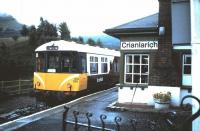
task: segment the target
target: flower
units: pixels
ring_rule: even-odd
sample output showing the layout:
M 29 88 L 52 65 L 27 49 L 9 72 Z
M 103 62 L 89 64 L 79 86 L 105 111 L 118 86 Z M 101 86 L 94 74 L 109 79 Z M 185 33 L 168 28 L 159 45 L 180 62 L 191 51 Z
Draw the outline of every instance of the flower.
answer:
M 153 96 L 154 100 L 162 102 L 167 102 L 171 100 L 171 92 L 161 92 L 153 94 Z

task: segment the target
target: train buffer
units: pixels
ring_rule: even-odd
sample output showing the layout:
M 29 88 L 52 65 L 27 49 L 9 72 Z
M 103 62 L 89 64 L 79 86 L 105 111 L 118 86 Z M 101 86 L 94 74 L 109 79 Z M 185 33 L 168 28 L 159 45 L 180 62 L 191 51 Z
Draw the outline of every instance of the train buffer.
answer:
M 106 110 L 106 107 L 117 100 L 117 88 L 112 88 L 107 90 L 95 93 L 72 101 L 44 111 L 39 112 L 29 116 L 22 118 L 0 125 L 0 131 L 5 129 L 9 131 L 15 129 L 15 131 L 36 131 L 34 130 L 41 131 L 45 130 L 52 131 L 58 131 L 58 130 L 62 131 L 66 130 L 67 131 L 80 131 L 84 130 L 95 131 L 101 130 L 108 131 L 106 130 L 115 131 L 121 130 L 119 131 L 153 130 L 157 130 L 161 129 L 170 130 L 169 123 L 166 123 L 166 112 L 158 111 L 160 112 L 135 111 L 125 110 L 121 111 L 115 110 Z M 180 110 L 177 114 L 181 114 L 177 118 L 177 121 L 189 116 L 191 112 L 189 111 L 184 111 Z M 189 115 L 185 116 L 188 112 Z

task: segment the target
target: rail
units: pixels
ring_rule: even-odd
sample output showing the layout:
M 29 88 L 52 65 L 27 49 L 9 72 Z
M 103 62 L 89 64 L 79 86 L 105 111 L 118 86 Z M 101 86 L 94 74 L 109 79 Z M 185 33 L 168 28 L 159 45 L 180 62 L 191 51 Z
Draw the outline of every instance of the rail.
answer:
M 20 80 L 5 81 L 0 81 L 0 92 L 3 93 L 10 95 L 19 95 L 29 93 L 32 89 L 32 80 L 24 80 L 18 79 Z

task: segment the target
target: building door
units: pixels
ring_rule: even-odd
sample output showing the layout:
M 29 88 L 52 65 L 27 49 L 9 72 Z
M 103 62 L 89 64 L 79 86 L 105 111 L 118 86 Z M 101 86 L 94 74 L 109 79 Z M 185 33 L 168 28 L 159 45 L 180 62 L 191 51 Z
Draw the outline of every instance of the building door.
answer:
M 184 54 L 183 57 L 183 68 L 182 73 L 183 71 L 182 76 L 182 85 L 187 86 L 191 86 L 192 84 L 191 68 L 191 55 L 189 54 Z

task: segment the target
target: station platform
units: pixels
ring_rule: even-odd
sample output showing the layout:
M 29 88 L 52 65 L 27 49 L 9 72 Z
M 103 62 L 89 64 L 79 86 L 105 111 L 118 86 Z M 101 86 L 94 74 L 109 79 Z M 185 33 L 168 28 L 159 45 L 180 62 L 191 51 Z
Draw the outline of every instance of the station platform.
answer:
M 117 125 L 115 120 L 118 115 L 122 121 L 118 121 L 120 125 L 121 130 L 127 131 L 131 131 L 133 127 L 133 123 L 130 123 L 131 120 L 137 121 L 137 130 L 148 130 L 148 121 L 156 120 L 158 125 L 167 126 L 164 124 L 164 115 L 167 111 L 156 111 L 151 108 L 153 107 L 144 107 L 144 106 L 136 108 L 138 110 L 133 110 L 133 106 L 126 106 L 126 108 L 115 108 L 117 107 L 112 108 L 111 105 L 117 101 L 117 88 L 115 87 L 110 89 L 98 92 L 72 101 L 58 106 L 35 114 L 6 123 L 0 126 L 0 130 L 5 131 L 11 131 L 9 130 L 19 131 L 62 131 L 62 121 L 64 109 L 64 105 L 70 108 L 67 114 L 67 121 L 76 121 L 73 114 L 74 110 L 79 112 L 78 118 L 78 122 L 84 124 L 88 124 L 87 118 L 85 114 L 88 112 L 92 114 L 90 119 L 93 126 L 98 127 L 102 127 L 102 123 L 100 117 L 103 113 L 106 117 L 106 119 L 104 119 L 105 127 L 110 129 L 117 130 Z M 74 131 L 74 125 L 67 124 L 67 131 Z M 178 111 L 182 113 L 179 118 L 180 120 L 184 118 L 187 113 L 180 111 Z M 87 127 L 80 127 L 79 130 L 87 130 Z

